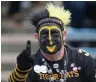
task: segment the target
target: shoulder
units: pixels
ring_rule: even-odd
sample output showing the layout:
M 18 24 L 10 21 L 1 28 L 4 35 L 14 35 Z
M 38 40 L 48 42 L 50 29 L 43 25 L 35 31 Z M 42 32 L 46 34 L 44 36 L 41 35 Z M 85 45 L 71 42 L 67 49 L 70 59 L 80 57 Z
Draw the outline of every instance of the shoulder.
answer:
M 74 62 L 78 67 L 78 65 L 82 67 L 82 69 L 86 69 L 86 73 L 87 75 L 87 71 L 89 73 L 88 71 L 90 71 L 90 74 L 93 73 L 94 75 L 95 72 L 94 71 L 96 68 L 96 63 L 92 57 L 91 57 L 89 53 L 82 49 L 77 49 L 67 46 L 67 50 L 69 51 L 68 54 L 68 58 L 69 62 Z M 91 65 L 91 66 L 90 67 L 90 65 Z
M 89 57 L 90 56 L 88 52 L 82 49 L 76 48 L 71 47 L 67 45 L 65 45 L 66 48 L 69 54 L 74 55 L 75 58 L 75 56 L 78 57 L 76 56 L 85 57 Z
M 93 61 L 93 59 L 90 54 L 86 51 L 82 49 L 76 48 L 71 47 L 66 45 L 65 47 L 66 47 L 69 57 L 70 58 L 74 61 L 78 62 L 79 63 L 88 63 L 86 62 L 90 61 L 88 62 Z

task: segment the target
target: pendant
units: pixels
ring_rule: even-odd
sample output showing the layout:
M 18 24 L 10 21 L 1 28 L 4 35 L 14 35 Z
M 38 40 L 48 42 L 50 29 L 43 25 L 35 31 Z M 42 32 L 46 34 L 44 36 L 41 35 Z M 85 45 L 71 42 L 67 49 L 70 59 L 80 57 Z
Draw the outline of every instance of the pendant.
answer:
M 65 60 L 64 66 L 68 65 L 67 64 L 67 62 Z
M 72 62 L 71 67 L 74 67 L 76 65 L 73 63 Z
M 64 79 L 60 79 L 60 82 L 64 82 Z
M 66 82 L 67 78 L 65 74 L 64 77 L 65 78 L 63 78 L 65 82 Z
M 73 67 L 73 71 L 77 71 L 79 69 L 77 67 Z
M 59 64 L 55 63 L 57 64 L 53 64 L 53 68 L 59 68 Z
M 52 70 L 50 69 L 49 68 L 48 73 L 52 73 Z
M 56 79 L 53 77 L 51 77 L 50 80 L 53 81 Z
M 44 64 L 45 65 L 47 66 L 47 63 L 45 61 Z
M 42 60 L 43 61 L 45 61 L 44 57 Z
M 61 74 L 64 74 L 64 70 L 61 70 Z
M 60 72 L 60 70 L 58 69 L 56 69 L 56 72 Z
M 78 70 L 81 70 L 81 67 L 79 65 Z

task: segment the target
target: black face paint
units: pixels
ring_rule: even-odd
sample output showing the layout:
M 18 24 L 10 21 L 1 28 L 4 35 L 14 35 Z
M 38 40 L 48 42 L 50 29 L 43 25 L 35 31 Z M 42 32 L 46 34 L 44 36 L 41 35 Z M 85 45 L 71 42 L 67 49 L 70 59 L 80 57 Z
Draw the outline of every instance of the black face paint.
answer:
M 55 29 L 59 27 L 54 28 L 48 27 L 52 29 L 45 28 L 40 31 L 39 40 L 40 47 L 44 53 L 51 54 L 51 55 L 56 53 L 57 52 L 61 49 L 62 42 L 62 38 L 61 31 L 57 29 Z

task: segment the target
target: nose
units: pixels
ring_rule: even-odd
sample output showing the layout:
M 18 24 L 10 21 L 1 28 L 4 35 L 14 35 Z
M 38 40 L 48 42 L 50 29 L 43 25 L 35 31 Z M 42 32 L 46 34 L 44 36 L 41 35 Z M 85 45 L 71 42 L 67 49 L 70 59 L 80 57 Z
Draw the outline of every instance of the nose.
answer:
M 52 38 L 50 30 L 49 32 L 49 36 L 48 36 L 50 43 L 51 46 L 52 44 Z

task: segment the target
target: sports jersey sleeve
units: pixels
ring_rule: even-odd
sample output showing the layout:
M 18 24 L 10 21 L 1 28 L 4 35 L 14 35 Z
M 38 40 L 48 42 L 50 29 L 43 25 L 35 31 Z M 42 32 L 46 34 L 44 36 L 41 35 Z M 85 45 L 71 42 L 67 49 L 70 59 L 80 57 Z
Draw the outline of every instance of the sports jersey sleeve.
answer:
M 37 82 L 38 81 L 38 77 L 36 73 L 35 73 L 33 69 L 31 69 L 31 70 L 28 74 L 27 79 L 26 77 L 26 82 Z
M 27 76 L 29 72 L 32 68 L 31 68 L 27 70 L 25 70 L 23 71 L 18 68 L 16 64 L 16 67 L 13 72 L 9 75 L 8 82 L 25 82 Z

